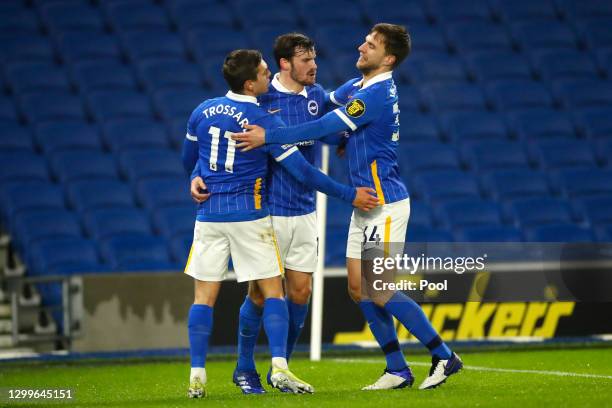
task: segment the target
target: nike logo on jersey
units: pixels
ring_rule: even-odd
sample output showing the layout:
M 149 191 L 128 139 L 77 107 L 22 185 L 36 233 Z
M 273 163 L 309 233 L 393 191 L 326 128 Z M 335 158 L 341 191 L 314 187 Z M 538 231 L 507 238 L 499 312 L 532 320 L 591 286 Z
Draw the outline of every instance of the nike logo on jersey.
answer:
M 270 109 L 269 108 L 268 113 L 273 114 L 277 113 L 277 112 L 281 111 L 280 107 L 279 109 Z

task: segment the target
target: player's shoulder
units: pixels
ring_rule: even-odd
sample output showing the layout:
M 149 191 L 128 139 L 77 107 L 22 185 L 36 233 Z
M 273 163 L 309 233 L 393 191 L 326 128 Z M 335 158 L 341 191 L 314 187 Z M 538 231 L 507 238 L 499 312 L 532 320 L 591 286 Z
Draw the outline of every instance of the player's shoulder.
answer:
M 322 95 L 324 96 L 326 92 L 324 87 L 321 84 L 317 83 L 312 84 L 314 85 L 310 85 L 306 87 L 308 94 Z

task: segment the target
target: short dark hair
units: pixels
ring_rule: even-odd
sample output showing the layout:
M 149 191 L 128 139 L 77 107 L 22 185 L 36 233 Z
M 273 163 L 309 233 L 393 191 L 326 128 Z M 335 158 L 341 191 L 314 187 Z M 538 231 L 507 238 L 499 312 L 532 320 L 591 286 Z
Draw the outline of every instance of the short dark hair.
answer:
M 279 35 L 275 40 L 273 52 L 274 52 L 274 57 L 278 67 L 280 68 L 280 61 L 283 57 L 288 60 L 295 56 L 296 49 L 302 49 L 308 51 L 313 50 L 315 45 L 313 40 L 303 34 L 295 32 Z
M 243 92 L 245 80 L 257 80 L 257 71 L 262 59 L 261 51 L 248 49 L 239 49 L 231 52 L 226 56 L 223 67 L 223 75 L 232 92 L 240 93 Z
M 371 33 L 375 32 L 380 34 L 384 37 L 382 40 L 385 46 L 385 52 L 389 55 L 395 56 L 395 62 L 392 68 L 397 67 L 409 54 L 411 50 L 411 39 L 405 27 L 400 25 L 384 23 L 380 23 L 373 26 L 370 32 Z

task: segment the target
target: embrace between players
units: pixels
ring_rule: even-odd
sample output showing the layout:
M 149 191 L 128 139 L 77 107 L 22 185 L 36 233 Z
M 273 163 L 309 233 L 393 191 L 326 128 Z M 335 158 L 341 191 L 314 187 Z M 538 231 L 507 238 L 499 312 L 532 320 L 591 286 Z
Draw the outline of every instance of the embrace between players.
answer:
M 262 323 L 268 339 L 272 360 L 266 383 L 282 392 L 313 393 L 315 388 L 289 371 L 288 362 L 306 318 L 317 257 L 315 189 L 349 202 L 355 207 L 351 220 L 346 251 L 349 295 L 359 306 L 386 358 L 386 367 L 381 377 L 363 390 L 393 389 L 412 386 L 414 378 L 400 348 L 393 319 L 397 318 L 432 353 L 432 366 L 420 389 L 435 388 L 462 368 L 462 361 L 440 338 L 418 305 L 402 292 L 372 293 L 362 287 L 362 251 L 367 246 L 378 246 L 389 256 L 389 243 L 404 242 L 410 210 L 409 194 L 399 175 L 396 151 L 400 128 L 397 90 L 392 77 L 392 70 L 406 58 L 411 48 L 409 35 L 403 26 L 382 23 L 374 26 L 358 49 L 359 55 L 356 65 L 363 76 L 349 81 L 328 95 L 317 83 L 314 42 L 302 34 L 292 33 L 279 36 L 274 44 L 274 56 L 280 72 L 274 76 L 270 87 L 270 70 L 257 50 L 235 50 L 226 57 L 223 67 L 224 77 L 230 89 L 226 95 L 205 101 L 196 108 L 189 119 L 183 153 L 184 165 L 192 173 L 191 194 L 199 204 L 193 242 L 185 270 L 195 281 L 195 300 L 189 312 L 188 323 L 191 357 L 189 397 L 206 396 L 206 355 L 213 324 L 213 308 L 231 256 L 238 282 L 249 281 L 248 295 L 240 309 L 238 336 L 238 360 L 232 381 L 246 394 L 265 393 L 255 366 L 254 349 Z M 350 187 L 336 182 L 314 168 L 318 140 L 340 146 L 347 157 Z M 286 286 L 286 295 L 282 283 L 283 272 Z M 404 251 L 395 245 L 393 251 Z

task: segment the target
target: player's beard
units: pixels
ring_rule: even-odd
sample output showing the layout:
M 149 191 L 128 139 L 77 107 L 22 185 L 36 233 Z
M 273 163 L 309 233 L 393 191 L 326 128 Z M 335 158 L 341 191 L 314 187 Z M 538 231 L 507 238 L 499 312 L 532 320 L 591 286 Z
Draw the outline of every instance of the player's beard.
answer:
M 316 82 L 316 69 L 313 69 L 307 72 L 304 76 L 304 78 L 300 78 L 296 75 L 296 71 L 295 71 L 292 66 L 292 70 L 290 72 L 290 76 L 292 80 L 298 83 L 303 86 L 307 86 L 312 85 Z
M 356 68 L 365 76 L 367 75 L 378 68 L 378 66 L 368 61 L 363 60 L 361 56 L 356 63 Z

